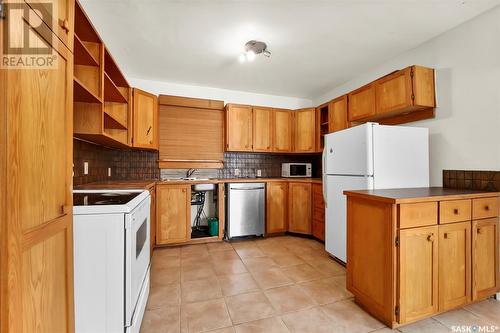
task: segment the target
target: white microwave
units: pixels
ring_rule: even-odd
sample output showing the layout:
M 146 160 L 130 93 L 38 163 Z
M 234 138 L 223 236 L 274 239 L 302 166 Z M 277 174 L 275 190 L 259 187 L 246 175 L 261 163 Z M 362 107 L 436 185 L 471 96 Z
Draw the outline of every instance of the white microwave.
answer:
M 282 177 L 312 177 L 312 164 L 310 163 L 282 163 L 282 171 L 281 173 Z

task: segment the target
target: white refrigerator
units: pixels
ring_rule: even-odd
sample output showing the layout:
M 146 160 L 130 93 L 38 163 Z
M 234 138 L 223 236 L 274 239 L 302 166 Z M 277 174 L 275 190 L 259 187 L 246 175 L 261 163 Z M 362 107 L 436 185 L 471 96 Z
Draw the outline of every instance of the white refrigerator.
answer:
M 346 190 L 425 187 L 429 186 L 429 137 L 427 128 L 380 125 L 376 123 L 367 123 L 354 127 L 326 135 L 323 156 L 323 191 L 326 208 L 325 243 L 326 251 L 343 262 L 347 262 L 346 251 L 346 198 L 342 192 Z

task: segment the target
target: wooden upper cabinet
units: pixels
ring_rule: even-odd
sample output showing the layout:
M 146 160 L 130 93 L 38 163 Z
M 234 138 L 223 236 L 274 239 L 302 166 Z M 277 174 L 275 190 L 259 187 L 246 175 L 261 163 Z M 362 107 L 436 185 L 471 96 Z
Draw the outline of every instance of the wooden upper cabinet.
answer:
M 375 82 L 376 90 L 376 111 L 377 115 L 381 115 L 391 113 L 398 113 L 416 110 L 418 109 L 435 107 L 434 84 L 434 73 L 433 69 L 417 66 L 413 66 L 397 71 L 380 79 Z
M 289 224 L 288 231 L 298 233 L 307 234 L 311 234 L 311 230 L 312 226 L 311 222 L 312 196 L 312 187 L 311 183 L 297 182 L 290 182 L 288 190 L 289 194 L 288 204 L 289 210 Z
M 412 104 L 412 93 L 411 72 L 411 68 L 407 68 L 403 70 L 398 71 L 378 80 L 375 82 L 376 92 L 376 114 L 382 114 L 410 107 Z
M 291 152 L 293 143 L 292 139 L 293 139 L 292 133 L 293 125 L 293 111 L 285 109 L 273 109 L 273 152 Z
M 465 305 L 471 300 L 471 223 L 470 222 L 454 223 L 440 226 L 439 229 L 439 291 L 439 311 L 444 311 Z
M 75 0 L 55 0 L 51 1 L 37 0 L 26 0 L 26 2 L 40 17 L 43 21 L 66 46 L 73 52 L 74 19 Z
M 278 233 L 287 232 L 288 196 L 288 184 L 285 182 L 269 182 L 266 187 L 266 234 Z
M 226 151 L 252 151 L 252 137 L 253 133 L 252 128 L 252 106 L 244 105 L 228 104 L 226 107 Z
M 259 107 L 253 107 L 253 136 L 253 151 L 262 152 L 268 152 L 272 151 L 272 141 L 273 123 L 272 125 L 273 117 L 273 109 L 269 108 Z
M 295 124 L 294 129 L 294 152 L 314 152 L 316 147 L 316 108 L 307 108 L 294 111 Z
M 399 259 L 400 281 L 399 296 L 400 316 L 399 323 L 405 323 L 417 320 L 434 314 L 438 309 L 438 226 L 425 227 L 401 230 L 400 233 Z
M 133 147 L 152 149 L 158 149 L 158 100 L 157 96 L 146 92 L 136 88 L 133 88 L 133 139 L 132 141 Z
M 348 106 L 349 121 L 356 121 L 365 118 L 373 116 L 376 114 L 375 97 L 375 84 L 369 84 L 348 94 L 349 101 Z
M 163 245 L 161 244 L 181 243 L 190 239 L 191 235 L 190 210 L 191 208 L 190 202 L 191 198 L 191 189 L 190 185 L 157 185 L 156 190 L 156 203 L 157 207 L 156 216 L 156 244 Z
M 347 94 L 331 101 L 329 109 L 329 133 L 334 132 L 342 130 L 348 128 L 348 101 Z
M 499 290 L 499 270 L 498 227 L 499 225 L 498 218 L 487 219 L 472 221 L 472 269 L 473 273 L 472 280 L 472 288 L 473 300 L 479 300 L 490 296 Z

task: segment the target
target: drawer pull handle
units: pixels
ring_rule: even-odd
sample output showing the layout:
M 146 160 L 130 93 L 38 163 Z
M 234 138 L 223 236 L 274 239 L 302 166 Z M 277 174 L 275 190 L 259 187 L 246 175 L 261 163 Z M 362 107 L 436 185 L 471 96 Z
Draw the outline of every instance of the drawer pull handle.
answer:
M 434 234 L 432 233 L 427 236 L 427 241 L 432 242 L 434 241 Z
M 444 238 L 447 239 L 449 238 L 449 234 L 448 233 L 444 233 Z
M 490 209 L 489 205 L 487 205 L 484 207 L 485 211 L 489 211 Z
M 481 234 L 481 228 L 477 228 L 477 234 Z
M 458 215 L 459 214 L 459 210 L 458 209 L 454 209 L 454 211 L 453 211 L 455 215 Z

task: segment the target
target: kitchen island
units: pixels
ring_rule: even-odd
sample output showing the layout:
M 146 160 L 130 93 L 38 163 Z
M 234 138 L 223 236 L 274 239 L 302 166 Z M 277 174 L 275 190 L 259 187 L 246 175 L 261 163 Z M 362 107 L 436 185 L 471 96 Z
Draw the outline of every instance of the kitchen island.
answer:
M 484 192 L 438 188 L 412 188 L 379 190 L 345 191 L 347 198 L 347 289 L 354 294 L 356 303 L 387 325 L 393 328 L 415 321 L 492 296 L 499 290 L 499 263 L 498 240 L 499 192 Z

